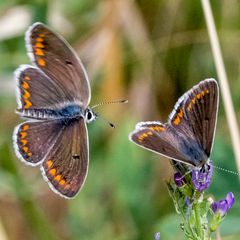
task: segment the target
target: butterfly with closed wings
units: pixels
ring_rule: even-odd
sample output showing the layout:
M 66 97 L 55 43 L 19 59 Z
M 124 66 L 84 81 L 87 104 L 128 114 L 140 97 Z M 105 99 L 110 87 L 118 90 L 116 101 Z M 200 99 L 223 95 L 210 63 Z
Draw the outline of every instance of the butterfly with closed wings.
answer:
M 218 83 L 213 79 L 207 79 L 202 81 L 187 92 L 176 103 L 167 123 L 162 123 L 157 121 L 141 122 L 137 124 L 135 130 L 130 134 L 129 139 L 139 146 L 169 158 L 175 163 L 183 163 L 189 170 L 205 168 L 210 161 L 210 156 L 213 143 L 216 125 L 218 108 L 219 94 Z

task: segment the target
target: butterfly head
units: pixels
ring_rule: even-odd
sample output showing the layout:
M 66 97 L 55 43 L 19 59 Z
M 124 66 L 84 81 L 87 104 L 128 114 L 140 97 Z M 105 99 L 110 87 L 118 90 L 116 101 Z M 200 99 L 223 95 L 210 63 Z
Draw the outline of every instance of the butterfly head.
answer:
M 90 108 L 89 106 L 85 111 L 84 116 L 86 122 L 89 123 L 96 120 L 98 116 L 99 115 Z

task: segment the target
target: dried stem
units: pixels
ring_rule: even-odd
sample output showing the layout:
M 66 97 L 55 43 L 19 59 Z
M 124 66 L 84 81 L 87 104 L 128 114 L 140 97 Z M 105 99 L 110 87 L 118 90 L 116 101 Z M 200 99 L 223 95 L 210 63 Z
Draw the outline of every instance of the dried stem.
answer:
M 222 93 L 223 103 L 225 108 L 226 116 L 230 132 L 231 140 L 232 140 L 233 148 L 238 169 L 238 172 L 240 172 L 240 138 L 238 126 L 236 116 L 234 109 L 233 104 L 231 97 L 228 81 L 223 60 L 220 48 L 219 41 L 217 34 L 215 25 L 209 0 L 201 0 L 202 5 L 207 26 L 209 36 L 213 54 L 215 64 L 220 85 L 221 95 Z

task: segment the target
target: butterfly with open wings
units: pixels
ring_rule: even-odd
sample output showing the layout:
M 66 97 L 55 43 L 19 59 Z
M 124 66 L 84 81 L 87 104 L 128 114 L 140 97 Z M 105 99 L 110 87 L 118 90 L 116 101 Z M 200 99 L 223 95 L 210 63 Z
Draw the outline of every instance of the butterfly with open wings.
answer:
M 18 68 L 15 73 L 15 77 L 17 85 L 17 101 L 18 105 L 17 112 L 20 116 L 28 120 L 15 127 L 13 138 L 16 155 L 27 164 L 34 166 L 40 166 L 41 171 L 44 178 L 48 183 L 52 190 L 64 197 L 71 198 L 77 194 L 83 185 L 87 175 L 89 158 L 88 139 L 86 124 L 95 120 L 97 116 L 88 105 L 91 97 L 90 86 L 86 72 L 80 60 L 74 51 L 66 41 L 59 35 L 55 33 L 42 23 L 34 23 L 28 30 L 25 37 L 28 54 L 33 65 L 23 65 Z

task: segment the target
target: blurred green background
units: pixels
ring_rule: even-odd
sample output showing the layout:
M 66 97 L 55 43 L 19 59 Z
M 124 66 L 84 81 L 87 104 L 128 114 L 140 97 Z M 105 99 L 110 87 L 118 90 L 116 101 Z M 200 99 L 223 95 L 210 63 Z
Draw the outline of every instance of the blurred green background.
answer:
M 54 1 L 40 0 L 35 1 L 23 0 L 0 0 L 0 220 L 0 240 L 29 239 L 104 240 L 113 239 L 119 240 L 153 239 L 154 233 L 160 230 L 162 239 L 185 239 L 179 225 L 179 221 L 167 192 L 165 181 L 171 177 L 173 172 L 169 163 L 165 158 L 139 148 L 128 141 L 128 135 L 138 121 L 147 120 L 159 120 L 165 122 L 176 101 L 183 93 L 201 80 L 210 77 L 216 78 L 216 73 L 200 1 L 184 0 L 82 0 Z M 104 100 L 117 99 L 129 99 L 129 104 L 103 106 L 100 110 L 102 116 L 116 124 L 116 129 L 112 129 L 101 119 L 88 125 L 90 144 L 90 164 L 88 177 L 82 190 L 75 199 L 67 201 L 52 192 L 42 178 L 39 169 L 26 166 L 17 159 L 12 149 L 12 133 L 14 126 L 21 121 L 14 111 L 16 105 L 13 72 L 20 64 L 29 63 L 25 47 L 24 34 L 29 25 L 37 21 L 44 22 L 67 39 L 77 52 L 86 67 L 92 87 L 92 105 Z M 218 30 L 237 117 L 240 113 L 240 75 L 239 71 L 240 39 L 240 2 L 235 0 L 211 1 Z M 215 169 L 211 188 L 207 191 L 218 199 L 225 197 L 227 192 L 233 191 L 237 202 L 221 226 L 222 239 L 239 239 L 240 231 L 239 181 L 237 176 Z M 215 165 L 231 170 L 236 171 L 233 152 L 221 97 L 218 123 L 212 157 Z

